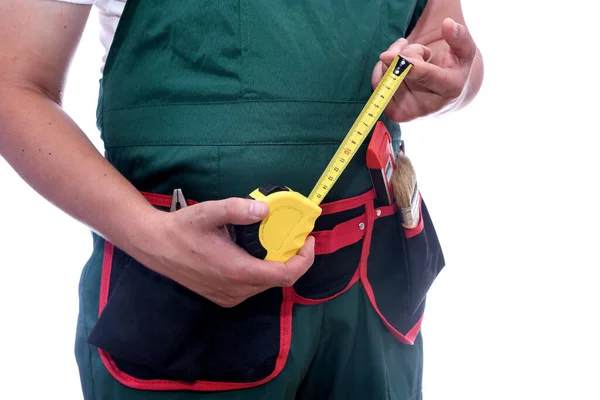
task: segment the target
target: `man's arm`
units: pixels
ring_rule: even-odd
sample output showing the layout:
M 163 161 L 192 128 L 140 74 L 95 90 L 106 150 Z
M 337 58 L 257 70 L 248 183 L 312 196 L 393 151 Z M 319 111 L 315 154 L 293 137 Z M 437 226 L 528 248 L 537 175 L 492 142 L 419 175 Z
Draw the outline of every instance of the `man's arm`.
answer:
M 68 67 L 78 44 L 90 11 L 90 6 L 47 1 L 30 1 L 7 0 L 0 4 L 0 36 L 2 40 L 0 47 L 0 153 L 26 182 L 40 194 L 78 220 L 84 223 L 110 240 L 128 247 L 142 245 L 144 226 L 150 219 L 144 217 L 153 210 L 148 203 L 100 154 L 80 129 L 61 109 L 61 98 Z
M 80 40 L 90 9 L 86 6 L 42 0 L 3 0 L 0 6 L 0 153 L 31 187 L 62 210 L 91 228 L 149 268 L 166 276 L 222 306 L 235 306 L 251 296 L 275 286 L 291 286 L 312 265 L 314 258 L 314 238 L 309 237 L 301 251 L 284 264 L 257 259 L 232 242 L 224 225 L 229 224 L 251 224 L 261 221 L 268 213 L 268 205 L 249 199 L 233 198 L 196 204 L 171 213 L 157 210 L 100 154 L 80 129 L 61 109 L 61 97 L 68 65 Z

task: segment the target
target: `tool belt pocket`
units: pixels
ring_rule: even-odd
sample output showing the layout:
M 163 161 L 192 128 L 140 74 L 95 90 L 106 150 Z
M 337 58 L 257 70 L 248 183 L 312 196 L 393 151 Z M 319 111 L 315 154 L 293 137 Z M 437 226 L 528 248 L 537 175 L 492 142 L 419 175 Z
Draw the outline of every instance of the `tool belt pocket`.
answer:
M 402 226 L 400 214 L 396 206 L 381 207 L 375 210 L 376 215 L 373 227 L 369 257 L 367 261 L 365 287 L 373 305 L 388 328 L 403 342 L 412 344 L 419 331 L 425 307 L 426 294 L 445 264 L 443 253 L 432 221 L 422 198 L 420 204 L 420 222 L 414 229 L 407 229 Z
M 316 222 L 315 227 L 311 235 L 315 237 L 315 259 L 309 270 L 295 283 L 294 288 L 297 303 L 310 305 L 330 300 L 340 295 L 351 287 L 359 278 L 359 265 L 364 249 L 366 218 L 365 205 L 370 199 L 371 192 L 344 201 L 322 204 L 323 212 Z
M 230 390 L 257 386 L 272 379 L 283 369 L 290 348 L 293 295 L 290 289 L 274 288 L 253 297 L 233 308 L 222 308 L 171 280 L 150 270 L 107 241 L 105 248 L 101 285 L 99 318 L 88 338 L 88 342 L 99 349 L 104 365 L 117 380 L 129 387 L 151 390 Z

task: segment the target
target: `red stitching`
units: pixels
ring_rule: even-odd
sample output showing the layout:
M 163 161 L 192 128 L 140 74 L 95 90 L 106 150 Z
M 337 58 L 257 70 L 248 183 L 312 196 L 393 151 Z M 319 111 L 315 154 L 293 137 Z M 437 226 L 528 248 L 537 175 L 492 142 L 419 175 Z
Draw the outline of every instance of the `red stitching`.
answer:
M 294 291 L 295 298 L 294 302 L 297 304 L 306 305 L 315 305 L 323 303 L 333 299 L 341 295 L 350 289 L 359 279 L 359 269 L 357 268 L 353 276 L 348 284 L 344 289 L 337 293 L 333 295 L 326 298 L 320 299 L 312 299 L 304 297 L 299 295 Z

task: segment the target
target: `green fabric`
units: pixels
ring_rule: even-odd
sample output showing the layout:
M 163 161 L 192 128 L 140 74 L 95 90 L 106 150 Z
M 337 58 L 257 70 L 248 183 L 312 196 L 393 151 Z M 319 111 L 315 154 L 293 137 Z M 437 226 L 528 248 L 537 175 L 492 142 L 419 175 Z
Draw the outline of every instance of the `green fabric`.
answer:
M 98 123 L 105 145 L 107 159 L 140 190 L 168 194 L 175 188 L 184 188 L 187 197 L 199 201 L 246 195 L 267 181 L 283 184 L 307 195 L 370 95 L 372 70 L 380 53 L 413 28 L 427 0 L 279 0 L 183 0 L 175 2 L 164 0 L 128 0 L 106 63 L 97 112 Z M 85 399 L 294 399 L 296 390 L 300 399 L 420 399 L 422 350 L 420 335 L 414 347 L 401 344 L 385 328 L 358 284 L 345 294 L 323 305 L 294 307 L 292 347 L 287 366 L 275 380 L 258 388 L 226 393 L 161 393 L 128 389 L 111 377 L 102 364 L 97 351 L 85 341 L 97 318 L 103 241 L 95 236 L 94 252 L 83 272 L 80 285 L 80 313 L 77 332 L 76 353 Z M 326 198 L 326 202 L 357 195 L 372 187 L 364 161 L 365 144 Z M 385 118 L 397 150 L 401 129 Z
M 153 392 L 128 388 L 116 381 L 104 367 L 97 351 L 85 343 L 90 328 L 95 322 L 98 308 L 99 288 L 86 282 L 99 282 L 101 272 L 103 240 L 95 237 L 95 254 L 87 264 L 82 277 L 81 308 L 76 347 L 76 355 L 78 360 L 85 399 L 102 400 L 195 400 L 237 400 L 248 399 L 305 400 L 328 399 L 420 400 L 422 376 L 422 337 L 418 335 L 415 345 L 403 345 L 384 327 L 359 284 L 340 296 L 326 303 L 310 306 L 294 305 L 292 343 L 287 364 L 279 376 L 265 385 L 250 389 L 224 392 Z
M 193 197 L 202 200 L 245 195 L 268 180 L 285 185 L 304 194 L 308 194 L 371 93 L 371 73 L 380 53 L 399 38 L 407 35 L 422 11 L 426 0 L 329 1 L 315 0 L 266 0 L 178 1 L 176 7 L 168 0 L 130 0 L 127 5 L 107 59 L 98 109 L 98 122 L 109 158 L 121 173 L 141 188 L 159 184 L 155 189 L 167 193 L 174 187 L 191 187 Z M 364 145 L 325 201 L 331 201 L 359 194 L 370 188 L 371 182 L 364 167 Z M 400 137 L 399 127 L 383 118 L 387 122 L 397 150 Z

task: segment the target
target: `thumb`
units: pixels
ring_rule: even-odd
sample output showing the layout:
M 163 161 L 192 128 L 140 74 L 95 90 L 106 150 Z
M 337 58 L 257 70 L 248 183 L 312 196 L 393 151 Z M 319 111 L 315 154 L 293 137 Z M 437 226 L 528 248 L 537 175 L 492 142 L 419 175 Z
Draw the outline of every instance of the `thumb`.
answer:
M 228 198 L 228 199 L 212 201 L 206 201 L 193 206 L 201 208 L 199 218 L 204 225 L 210 227 L 221 227 L 228 224 L 247 225 L 259 222 L 267 216 L 269 211 L 269 207 L 267 203 L 251 199 L 235 198 Z
M 463 62 L 471 62 L 475 56 L 476 52 L 476 46 L 466 26 L 455 22 L 452 18 L 446 18 L 442 23 L 442 36 L 459 59 Z

